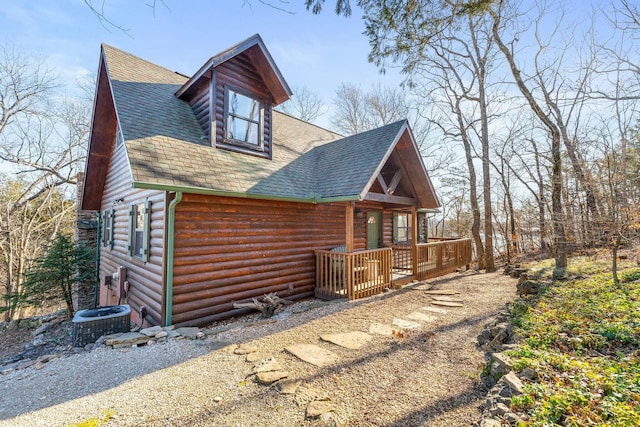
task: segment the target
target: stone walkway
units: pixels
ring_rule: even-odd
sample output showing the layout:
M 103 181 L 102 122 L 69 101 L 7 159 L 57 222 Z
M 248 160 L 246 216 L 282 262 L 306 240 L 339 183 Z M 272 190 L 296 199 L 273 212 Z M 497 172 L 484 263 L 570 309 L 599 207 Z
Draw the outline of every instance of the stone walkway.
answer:
M 432 297 L 431 305 L 423 307 L 416 311 L 402 315 L 393 319 L 392 325 L 377 323 L 370 324 L 368 333 L 360 331 L 352 331 L 344 333 L 323 334 L 319 337 L 321 341 L 353 351 L 357 351 L 373 340 L 375 335 L 402 337 L 414 330 L 419 330 L 427 327 L 441 316 L 446 316 L 450 310 L 436 306 L 446 306 L 454 309 L 463 306 L 463 300 L 454 296 L 460 293 L 451 289 L 435 290 L 429 290 L 424 291 Z M 247 363 L 254 363 L 247 378 L 254 375 L 258 383 L 267 386 L 274 386 L 283 394 L 310 393 L 309 388 L 300 388 L 304 384 L 300 379 L 290 378 L 289 374 L 272 355 L 257 355 L 257 347 L 247 344 L 242 344 L 233 348 L 233 353 L 237 355 L 245 355 Z M 308 343 L 298 343 L 284 348 L 284 350 L 301 360 L 317 367 L 331 366 L 339 361 L 339 356 L 327 348 Z M 307 419 L 319 419 L 324 423 L 335 424 L 335 414 L 329 397 L 312 389 L 311 394 L 317 393 L 308 402 L 305 415 Z

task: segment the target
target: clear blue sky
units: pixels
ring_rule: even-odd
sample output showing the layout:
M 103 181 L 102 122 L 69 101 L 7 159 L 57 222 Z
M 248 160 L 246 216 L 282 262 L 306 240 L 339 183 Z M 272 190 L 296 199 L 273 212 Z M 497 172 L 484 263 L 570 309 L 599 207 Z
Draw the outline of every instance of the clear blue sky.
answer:
M 356 10 L 351 18 L 338 17 L 333 12 L 333 2 L 328 0 L 326 10 L 320 15 L 313 15 L 305 10 L 302 0 L 291 0 L 287 3 L 277 0 L 264 0 L 295 13 L 291 14 L 264 5 L 258 0 L 164 0 L 166 7 L 158 0 L 154 9 L 149 6 L 154 0 L 98 0 L 93 0 L 95 6 L 104 7 L 105 16 L 114 23 L 128 29 L 127 33 L 99 21 L 82 0 L 62 0 L 52 1 L 0 0 L 0 41 L 30 53 L 43 55 L 68 86 L 72 86 L 76 75 L 89 72 L 94 73 L 98 65 L 100 43 L 106 43 L 168 68 L 189 75 L 193 74 L 211 56 L 254 34 L 259 33 L 290 86 L 305 86 L 322 96 L 325 102 L 329 104 L 340 82 L 359 83 L 365 87 L 378 81 L 386 85 L 397 85 L 402 78 L 392 70 L 383 75 L 367 59 L 369 48 L 360 14 Z

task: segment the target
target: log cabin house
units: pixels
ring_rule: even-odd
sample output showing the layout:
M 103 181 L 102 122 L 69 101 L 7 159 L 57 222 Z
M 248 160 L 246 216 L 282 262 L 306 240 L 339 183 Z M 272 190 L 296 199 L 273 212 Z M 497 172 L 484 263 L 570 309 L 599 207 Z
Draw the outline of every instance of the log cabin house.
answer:
M 345 137 L 273 110 L 293 94 L 258 34 L 209 59 L 193 76 L 187 77 L 107 45 L 102 45 L 81 208 L 99 212 L 99 305 L 131 304 L 132 320 L 139 322 L 142 315 L 148 325 L 201 325 L 244 312 L 232 306 L 272 292 L 291 300 L 316 296 L 323 298 L 356 298 L 377 293 L 392 285 L 394 270 L 412 278 L 440 274 L 470 262 L 470 246 L 459 242 L 420 243 L 423 212 L 440 206 L 407 121 L 401 121 L 352 136 Z

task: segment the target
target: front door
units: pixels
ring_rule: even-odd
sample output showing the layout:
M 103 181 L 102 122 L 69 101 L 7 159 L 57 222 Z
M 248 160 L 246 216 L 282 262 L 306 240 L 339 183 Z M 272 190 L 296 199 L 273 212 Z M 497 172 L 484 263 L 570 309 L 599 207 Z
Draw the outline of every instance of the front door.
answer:
M 382 218 L 381 212 L 377 211 L 369 211 L 367 215 L 367 249 L 375 249 L 383 247 L 382 246 L 381 234 L 382 224 L 381 218 Z

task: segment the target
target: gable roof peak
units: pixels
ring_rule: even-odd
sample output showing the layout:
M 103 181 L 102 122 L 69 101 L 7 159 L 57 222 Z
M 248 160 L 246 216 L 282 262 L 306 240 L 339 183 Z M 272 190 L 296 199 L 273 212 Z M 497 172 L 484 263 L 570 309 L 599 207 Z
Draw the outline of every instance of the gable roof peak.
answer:
M 291 98 L 292 92 L 273 59 L 260 35 L 256 33 L 248 38 L 238 43 L 210 58 L 175 94 L 181 99 L 190 89 L 198 84 L 205 76 L 208 71 L 233 58 L 243 53 L 247 52 L 259 73 L 273 96 L 273 104 L 277 105 Z

